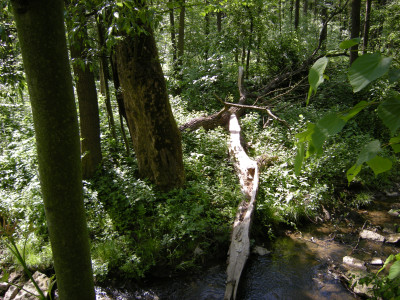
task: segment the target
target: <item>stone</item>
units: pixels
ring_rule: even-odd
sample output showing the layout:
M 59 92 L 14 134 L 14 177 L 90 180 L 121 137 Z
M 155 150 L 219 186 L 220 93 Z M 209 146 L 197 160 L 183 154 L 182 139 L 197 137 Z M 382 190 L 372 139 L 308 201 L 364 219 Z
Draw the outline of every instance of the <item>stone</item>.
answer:
M 4 300 L 13 300 L 17 294 L 18 294 L 19 290 L 16 286 L 12 286 L 12 284 L 8 289 L 3 299 Z
M 365 262 L 356 258 L 350 256 L 346 256 L 344 257 L 343 258 L 343 264 L 348 267 L 355 268 L 363 270 L 366 270 L 365 263 Z
M 38 293 L 32 281 L 30 279 L 29 281 L 25 283 L 23 287 L 15 297 L 14 300 L 37 300 L 37 297 L 34 296 L 29 293 L 32 293 L 38 296 Z M 47 297 L 47 291 L 50 281 L 50 280 L 46 275 L 41 273 L 37 270 L 32 276 L 35 281 L 46 297 Z
M 272 252 L 270 251 L 265 248 L 259 246 L 255 246 L 252 252 L 258 255 L 263 256 L 268 254 Z
M 377 233 L 370 230 L 362 230 L 360 233 L 360 237 L 364 239 L 372 240 L 374 241 L 383 242 L 385 241 L 385 237 Z
M 392 234 L 389 234 L 386 238 L 386 242 L 389 243 L 398 243 L 400 240 L 400 233 L 396 233 Z
M 369 274 L 365 271 L 361 270 L 349 270 L 346 274 L 346 275 L 349 279 L 350 286 L 354 293 L 361 296 L 369 298 L 373 297 L 373 284 L 365 285 L 358 284 L 359 280 L 362 278 L 367 276 Z
M 0 282 L 0 291 L 6 291 L 9 287 L 9 283 L 7 282 Z
M 382 259 L 378 258 L 375 257 L 374 259 L 373 257 L 370 263 L 372 265 L 383 265 L 384 261 L 383 263 Z
M 388 212 L 388 214 L 395 217 L 399 217 L 400 214 L 398 210 L 396 209 L 390 209 Z
M 204 254 L 204 251 L 198 246 L 197 246 L 194 251 L 194 255 L 196 256 L 200 256 Z

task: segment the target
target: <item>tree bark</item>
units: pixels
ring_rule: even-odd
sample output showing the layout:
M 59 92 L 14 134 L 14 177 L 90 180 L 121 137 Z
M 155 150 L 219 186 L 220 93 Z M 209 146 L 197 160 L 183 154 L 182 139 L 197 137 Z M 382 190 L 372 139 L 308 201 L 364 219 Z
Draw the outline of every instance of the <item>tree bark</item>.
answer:
M 86 29 L 82 23 L 79 34 L 75 34 L 76 40 L 70 39 L 70 44 L 71 58 L 74 60 L 73 64 L 79 108 L 81 145 L 82 161 L 82 174 L 84 179 L 91 178 L 95 173 L 102 159 L 100 136 L 100 127 L 99 112 L 96 85 L 95 84 L 94 75 L 86 61 L 85 52 L 86 54 L 85 41 L 88 38 Z M 82 7 L 79 13 L 83 14 L 86 12 Z M 72 24 L 67 27 L 72 27 Z
M 171 40 L 173 59 L 173 66 L 175 66 L 177 58 L 177 47 L 176 43 L 175 24 L 174 9 L 171 7 L 169 11 L 170 23 L 170 28 Z M 174 0 L 169 0 L 169 4 L 170 2 L 171 6 Z
M 112 70 L 114 86 L 116 99 L 117 100 L 118 108 L 120 123 L 121 131 L 126 150 L 127 155 L 129 158 L 130 154 L 130 147 L 129 142 L 126 135 L 124 125 L 124 118 L 126 122 L 127 120 L 126 111 L 125 109 L 122 90 L 121 89 L 120 83 L 118 75 L 118 70 L 116 62 L 116 59 L 111 54 L 110 61 L 110 62 Z
M 247 80 L 249 77 L 250 60 L 251 50 L 253 42 L 254 20 L 252 12 L 250 7 L 247 6 L 250 22 L 250 30 L 249 35 L 247 52 L 246 63 L 246 74 L 245 76 Z
M 372 0 L 366 0 L 365 20 L 364 27 L 364 31 L 363 38 L 364 36 L 363 43 L 363 53 L 364 55 L 367 51 L 369 35 L 370 24 L 371 6 Z
M 209 13 L 206 13 L 205 17 L 204 18 L 205 24 L 204 31 L 206 39 L 207 40 L 209 39 L 210 29 L 210 18 Z M 208 59 L 209 53 L 209 43 L 206 43 L 205 50 L 205 61 L 209 60 Z M 208 0 L 205 0 L 205 4 L 207 5 L 209 4 Z
M 64 26 L 64 2 L 60 0 L 47 0 L 35 1 L 13 0 L 12 4 L 28 85 L 35 129 L 41 187 L 52 250 L 59 294 L 60 299 L 95 299 L 88 235 L 86 224 L 82 192 L 82 176 L 80 158 L 79 130 L 69 63 Z
M 297 30 L 299 25 L 300 13 L 300 0 L 295 0 L 295 18 L 294 22 L 295 30 Z
M 114 140 L 117 140 L 116 132 L 115 127 L 115 123 L 112 109 L 111 102 L 109 86 L 109 69 L 107 56 L 106 51 L 105 38 L 104 33 L 105 31 L 102 23 L 98 21 L 97 22 L 98 36 L 99 40 L 100 56 L 100 71 L 104 77 L 105 97 L 105 102 L 106 106 L 109 125 L 112 136 Z
M 165 81 L 159 60 L 155 41 L 151 28 L 143 24 L 137 24 L 143 27 L 146 33 L 135 37 L 126 37 L 117 46 L 117 59 L 119 76 L 124 96 L 124 102 L 130 131 L 138 163 L 140 175 L 149 179 L 164 190 L 182 186 L 184 182 L 184 173 L 180 133 L 175 122 L 168 99 Z
M 185 41 L 184 37 L 185 33 L 185 0 L 181 0 L 180 6 L 179 22 L 178 37 L 177 52 L 177 56 L 178 72 L 181 73 L 182 68 L 184 51 L 185 45 Z M 183 74 L 178 74 L 181 75 Z
M 352 0 L 351 15 L 351 34 L 350 38 L 356 38 L 360 36 L 360 18 L 361 4 L 361 0 Z M 350 49 L 350 66 L 358 57 L 358 44 L 353 46 Z

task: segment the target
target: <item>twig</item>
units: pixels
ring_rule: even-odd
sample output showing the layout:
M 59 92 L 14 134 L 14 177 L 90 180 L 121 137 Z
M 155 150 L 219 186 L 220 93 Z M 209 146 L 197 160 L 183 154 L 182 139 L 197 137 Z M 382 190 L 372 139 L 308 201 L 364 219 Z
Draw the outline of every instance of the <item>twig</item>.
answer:
M 360 235 L 356 244 L 352 249 L 351 254 L 353 254 L 353 253 L 357 248 L 361 239 L 361 237 Z M 365 227 L 365 226 L 368 221 L 365 221 L 361 229 L 361 232 Z

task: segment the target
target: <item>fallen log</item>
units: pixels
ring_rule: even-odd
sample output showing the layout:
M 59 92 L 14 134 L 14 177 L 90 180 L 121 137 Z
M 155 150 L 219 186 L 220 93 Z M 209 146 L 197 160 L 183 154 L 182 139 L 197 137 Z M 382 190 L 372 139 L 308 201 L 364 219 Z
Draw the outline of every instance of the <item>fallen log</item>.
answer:
M 229 255 L 227 271 L 227 283 L 224 298 L 226 300 L 236 299 L 238 286 L 242 271 L 250 253 L 250 240 L 249 236 L 253 213 L 255 206 L 256 195 L 258 190 L 259 176 L 257 162 L 249 158 L 241 144 L 241 129 L 237 118 L 235 114 L 231 114 L 229 124 L 230 139 L 229 152 L 240 181 L 241 189 L 243 193 L 244 197 L 239 206 L 234 223 L 230 246 L 228 254 Z

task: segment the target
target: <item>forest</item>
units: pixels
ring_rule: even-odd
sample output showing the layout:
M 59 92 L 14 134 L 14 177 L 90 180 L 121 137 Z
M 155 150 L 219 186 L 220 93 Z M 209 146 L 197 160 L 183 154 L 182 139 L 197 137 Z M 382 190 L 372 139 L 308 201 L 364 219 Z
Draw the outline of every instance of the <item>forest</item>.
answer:
M 332 282 L 343 289 L 338 299 L 398 299 L 400 295 L 400 169 L 400 0 L 189 0 L 0 0 L 0 263 L 0 298 L 11 299 L 327 299 L 336 296 L 322 290 Z M 297 290 L 292 276 L 286 284 L 293 295 L 268 290 L 251 292 L 253 267 L 261 261 L 272 262 L 263 272 L 279 279 L 276 260 L 301 264 L 300 252 L 328 256 L 328 242 L 330 252 L 328 260 L 318 259 L 319 289 L 313 297 Z M 208 295 L 195 294 L 195 276 L 206 278 L 210 267 L 222 268 L 220 284 L 208 283 Z M 177 291 L 175 284 L 192 286 L 191 296 Z M 329 227 L 324 238 L 315 232 Z M 337 264 L 363 271 L 347 271 Z M 154 285 L 161 281 L 166 282 L 161 289 Z

